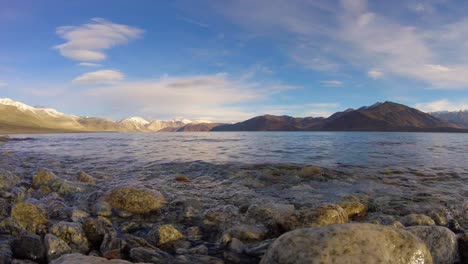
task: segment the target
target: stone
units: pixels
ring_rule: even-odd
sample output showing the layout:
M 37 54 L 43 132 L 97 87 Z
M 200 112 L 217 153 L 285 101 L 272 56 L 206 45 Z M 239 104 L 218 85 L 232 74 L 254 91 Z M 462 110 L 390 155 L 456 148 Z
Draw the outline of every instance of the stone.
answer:
M 45 226 L 49 221 L 46 215 L 41 208 L 33 204 L 29 203 L 18 203 L 12 208 L 11 213 L 11 217 L 17 221 L 21 226 L 31 233 L 41 233 L 45 230 Z
M 190 178 L 189 177 L 184 175 L 179 175 L 181 176 L 176 176 L 175 179 L 176 181 L 181 182 L 190 182 Z
M 91 186 L 82 183 L 76 182 L 72 182 L 64 180 L 56 180 L 51 184 L 50 188 L 61 196 L 66 197 L 73 197 L 78 194 L 87 192 L 91 190 Z
M 113 209 L 117 209 L 125 211 L 134 214 L 146 214 L 157 210 L 163 207 L 166 203 L 164 196 L 158 191 L 142 188 L 126 186 L 121 186 L 115 188 L 106 194 L 105 199 L 111 206 Z
M 366 213 L 368 208 L 365 204 L 361 202 L 358 198 L 353 196 L 349 196 L 344 199 L 337 204 L 342 207 L 345 211 L 347 214 L 349 219 L 351 219 L 357 217 L 364 216 Z
M 88 218 L 84 223 L 82 227 L 89 242 L 92 248 L 96 249 L 100 248 L 103 241 L 105 235 L 111 235 L 116 236 L 117 234 L 116 230 L 113 228 L 112 224 L 101 219 Z
M 85 219 L 89 217 L 89 213 L 86 212 L 86 211 L 79 209 L 73 208 L 70 213 L 70 217 L 73 222 L 83 222 Z
M 288 231 L 300 228 L 315 227 L 320 227 L 329 225 L 342 224 L 348 222 L 348 215 L 343 208 L 335 204 L 326 204 L 314 209 L 306 209 L 298 210 L 291 216 L 280 220 L 278 224 L 283 231 Z
M 87 253 L 89 250 L 89 244 L 86 236 L 82 228 L 81 224 L 73 222 L 65 222 L 61 221 L 53 225 L 50 229 L 50 233 L 65 241 L 71 248 L 73 253 L 74 252 Z
M 457 236 L 451 231 L 447 228 L 439 226 L 412 226 L 405 229 L 410 232 L 416 236 L 424 242 L 431 253 L 433 259 L 433 263 L 438 264 L 452 264 L 458 262 L 458 249 Z
M 153 248 L 148 248 L 138 247 L 130 250 L 130 257 L 134 262 L 151 263 L 164 264 L 168 264 L 173 263 L 172 258 L 172 256 L 165 252 L 161 250 Z
M 311 228 L 295 230 L 282 235 L 274 242 L 260 262 L 262 264 L 322 263 L 323 264 L 340 263 L 379 263 L 398 264 L 402 263 L 415 264 L 428 264 L 432 263 L 432 258 L 430 253 L 425 244 L 419 240 L 416 236 L 407 231 L 386 226 L 367 224 L 348 224 L 328 226 L 319 228 Z
M 94 206 L 94 215 L 98 216 L 102 216 L 107 217 L 112 215 L 112 208 L 109 203 L 108 203 L 104 201 L 98 201 Z
M 108 260 L 105 258 L 98 257 L 94 256 L 87 256 L 82 254 L 78 254 L 76 253 L 74 254 L 70 254 L 64 255 L 57 259 L 51 262 L 51 264 L 85 264 L 83 263 L 90 264 L 130 264 L 132 263 L 124 260 L 118 260 L 114 259 L 112 260 Z
M 46 234 L 44 238 L 44 245 L 45 243 L 47 261 L 51 261 L 63 255 L 71 253 L 71 249 L 65 241 L 51 234 Z
M 57 176 L 52 172 L 48 170 L 44 169 L 39 169 L 39 170 L 34 177 L 33 175 L 32 182 L 32 186 L 34 189 L 38 189 L 42 186 L 46 186 L 50 185 L 53 181 L 57 179 Z
M 12 173 L 12 172 L 2 169 L 0 169 L 0 190 L 8 190 L 12 188 L 18 184 L 20 180 L 20 178 Z
M 107 234 L 105 235 L 104 235 L 102 243 L 101 242 L 100 250 L 103 256 L 104 257 L 108 259 L 121 259 L 122 257 L 122 252 L 126 245 L 125 241 L 117 236 L 113 234 Z
M 6 234 L 16 236 L 18 236 L 22 234 L 27 232 L 25 228 L 17 221 L 13 218 L 12 217 L 8 217 L 0 222 L 0 233 L 2 234 Z
M 0 219 L 2 219 L 10 216 L 10 212 L 11 208 L 10 204 L 4 199 L 1 199 L 0 197 Z
M 223 234 L 222 239 L 222 243 L 227 244 L 233 238 L 239 239 L 240 241 L 245 242 L 252 242 L 264 240 L 266 236 L 268 231 L 264 226 L 254 225 L 238 225 L 234 227 L 229 229 Z
M 173 263 L 176 264 L 191 264 L 195 263 L 204 264 L 222 264 L 226 263 L 222 260 L 218 258 L 210 256 L 204 255 L 180 255 L 175 258 Z
M 11 248 L 10 242 L 7 237 L 1 236 L 0 237 L 0 263 L 2 264 L 6 264 L 11 263 L 13 254 Z
M 177 229 L 172 225 L 171 224 L 167 224 L 165 225 L 157 226 L 150 231 L 150 235 L 151 239 L 155 242 L 155 244 L 159 246 L 173 243 L 184 238 L 184 235 Z
M 23 235 L 18 238 L 13 240 L 12 247 L 14 257 L 20 259 L 26 259 L 34 261 L 38 263 L 46 263 L 46 250 L 42 241 L 41 237 L 37 235 L 27 234 L 29 235 Z
M 80 171 L 78 174 L 77 179 L 79 182 L 93 184 L 93 185 L 96 184 L 96 179 L 90 175 L 83 171 Z
M 289 204 L 273 203 L 267 203 L 265 204 L 253 204 L 249 206 L 246 213 L 248 217 L 254 220 L 258 223 L 264 223 L 269 221 L 281 219 L 282 218 L 291 216 L 294 213 L 295 209 L 294 205 Z
M 193 254 L 200 255 L 207 255 L 208 253 L 208 248 L 204 245 L 200 245 L 189 249 L 188 252 L 190 254 L 195 255 Z
M 310 165 L 312 166 L 306 166 L 301 169 L 298 174 L 301 178 L 308 179 L 312 179 L 322 176 L 322 170 L 320 167 L 314 166 Z
M 460 263 L 463 264 L 468 264 L 468 233 L 463 233 L 465 234 L 460 235 L 459 240 L 458 238 L 459 251 Z
M 405 226 L 428 226 L 435 225 L 435 221 L 431 218 L 430 217 L 423 214 L 409 214 L 401 218 L 400 222 Z

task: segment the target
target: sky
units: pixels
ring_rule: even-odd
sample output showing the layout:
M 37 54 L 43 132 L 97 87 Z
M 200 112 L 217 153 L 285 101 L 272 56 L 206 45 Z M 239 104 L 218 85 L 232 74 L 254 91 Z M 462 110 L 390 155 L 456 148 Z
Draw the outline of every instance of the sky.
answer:
M 199 119 L 223 122 L 240 121 L 258 115 L 267 114 L 301 116 L 327 116 L 335 112 L 385 101 L 393 101 L 428 111 L 468 109 L 468 2 L 464 0 L 408 0 L 402 1 L 366 0 L 192 0 L 180 1 L 125 0 L 73 1 L 51 0 L 0 0 L 0 97 L 7 97 L 34 106 L 49 107 L 71 114 L 106 117 L 118 120 L 130 116 L 140 116 L 149 120 L 178 118 Z

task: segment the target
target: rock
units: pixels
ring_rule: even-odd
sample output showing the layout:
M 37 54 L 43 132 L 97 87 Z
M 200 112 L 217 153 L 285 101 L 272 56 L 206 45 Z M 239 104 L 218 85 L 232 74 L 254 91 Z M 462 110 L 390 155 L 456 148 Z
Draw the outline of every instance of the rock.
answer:
M 61 196 L 66 197 L 74 197 L 76 194 L 83 193 L 87 192 L 91 190 L 91 186 L 82 183 L 65 181 L 66 180 L 56 180 L 51 184 L 50 188 Z
M 1 199 L 0 197 L 0 219 L 2 219 L 8 217 L 10 214 L 10 209 L 11 211 L 10 205 L 5 199 Z
M 63 202 L 59 200 L 56 200 L 51 202 L 47 205 L 47 209 L 48 215 L 50 219 L 59 220 L 64 220 L 68 219 L 68 216 L 69 214 L 67 210 L 67 205 Z
M 0 236 L 0 263 L 2 264 L 6 264 L 11 263 L 13 254 L 11 249 L 10 242 L 7 237 Z
M 92 248 L 99 249 L 104 239 L 104 235 L 110 235 L 117 236 L 117 231 L 113 228 L 112 224 L 101 219 L 97 219 L 89 218 L 84 223 L 82 227 L 89 242 Z
M 94 184 L 92 185 L 96 184 L 96 179 L 90 175 L 85 172 L 81 171 L 78 174 L 77 180 L 80 182 L 85 183 Z
M 107 217 L 112 215 L 112 208 L 109 203 L 108 203 L 104 201 L 98 201 L 94 206 L 94 215 L 98 216 L 102 216 Z
M 190 182 L 190 178 L 184 175 L 179 175 L 181 176 L 176 176 L 175 179 L 176 181 L 181 182 Z
M 166 203 L 164 196 L 158 191 L 141 188 L 125 186 L 115 188 L 106 194 L 105 199 L 111 206 L 112 208 L 122 210 L 130 213 L 137 214 L 146 214 L 159 209 L 163 207 Z
M 165 264 L 169 264 L 173 263 L 172 261 L 172 257 L 167 253 L 158 249 L 156 249 L 137 247 L 139 248 L 134 248 L 130 250 L 130 258 L 135 262 L 150 263 Z
M 428 264 L 432 263 L 432 258 L 428 249 L 419 239 L 409 232 L 402 229 L 396 229 L 391 227 L 368 224 L 345 224 L 316 228 L 310 228 L 297 230 L 286 233 L 280 237 L 275 241 L 262 259 L 261 264 L 320 263 L 324 264 L 339 263 L 386 263 L 390 264 L 411 263 L 417 264 L 421 263 Z
M 46 186 L 50 185 L 53 181 L 57 179 L 57 176 L 52 172 L 48 170 L 44 169 L 40 169 L 34 177 L 33 175 L 32 182 L 32 186 L 34 189 L 38 189 L 42 186 Z
M 320 167 L 314 166 L 305 166 L 300 170 L 298 174 L 301 178 L 308 179 L 312 179 L 322 176 L 322 170 Z
M 430 251 L 433 259 L 433 263 L 438 264 L 452 264 L 458 262 L 458 249 L 457 236 L 451 231 L 447 228 L 439 226 L 415 226 L 406 228 L 407 230 L 415 235 L 425 243 L 427 247 Z
M 294 205 L 289 204 L 273 203 L 267 203 L 265 204 L 253 204 L 249 206 L 246 213 L 249 218 L 253 219 L 257 223 L 264 223 L 269 221 L 281 219 L 282 218 L 291 216 L 294 213 L 295 209 Z
M 458 222 L 454 219 L 449 219 L 448 222 L 447 227 L 452 231 L 455 233 L 462 233 L 466 232 L 464 230 Z
M 17 221 L 21 226 L 31 233 L 43 233 L 45 229 L 45 226 L 49 221 L 47 217 L 43 211 L 37 206 L 33 204 L 29 203 L 18 203 L 12 208 L 11 213 L 11 217 Z
M 89 246 L 88 241 L 82 227 L 79 223 L 65 222 L 62 221 L 55 224 L 50 228 L 50 233 L 65 241 L 71 248 L 73 253 L 74 252 L 87 253 L 89 250 Z
M 20 259 L 26 259 L 34 261 L 38 263 L 46 263 L 46 251 L 44 245 L 40 236 L 36 235 L 23 235 L 13 241 L 12 248 L 14 257 Z
M 100 247 L 100 250 L 103 256 L 104 257 L 108 259 L 121 259 L 122 257 L 122 252 L 126 245 L 125 241 L 113 234 L 105 234 L 104 237 Z
M 320 227 L 329 225 L 342 224 L 348 222 L 348 214 L 340 206 L 333 204 L 326 204 L 312 210 L 310 209 L 304 209 L 296 211 L 291 217 L 287 217 L 279 221 L 279 225 L 281 230 L 288 231 L 300 228 L 315 227 Z
M 89 214 L 87 212 L 80 209 L 73 208 L 70 213 L 70 217 L 73 222 L 81 222 L 85 219 L 89 217 Z
M 224 264 L 225 262 L 221 259 L 205 255 L 180 255 L 175 258 L 173 263 L 176 264 L 190 264 L 194 263 L 205 264 Z
M 63 255 L 71 253 L 71 249 L 65 241 L 51 234 L 46 234 L 44 238 L 44 242 L 46 250 L 47 261 L 51 261 Z
M 20 180 L 19 177 L 18 177 L 11 172 L 7 171 L 3 169 L 0 169 L 0 190 L 8 190 L 12 188 L 18 184 Z
M 401 218 L 401 223 L 406 226 L 428 226 L 435 225 L 435 221 L 431 218 L 425 215 L 421 214 L 410 214 Z
M 227 244 L 233 238 L 239 239 L 240 241 L 245 242 L 252 242 L 264 240 L 267 234 L 267 230 L 264 226 L 244 225 L 239 225 L 229 229 L 223 234 L 222 239 L 222 243 Z
M 461 235 L 458 240 L 459 249 L 460 261 L 461 264 L 468 264 L 468 233 L 465 233 Z
M 202 233 L 200 228 L 196 226 L 191 226 L 186 229 L 186 234 L 188 239 L 196 241 L 199 240 L 201 240 L 202 237 Z
M 26 233 L 26 229 L 17 221 L 14 218 L 10 217 L 5 219 L 0 222 L 0 233 L 3 234 L 10 234 L 8 235 L 18 236 L 24 233 Z
M 337 204 L 340 206 L 344 209 L 347 214 L 349 219 L 365 215 L 368 209 L 366 205 L 361 202 L 358 198 L 353 196 L 349 196 Z
M 124 260 L 108 260 L 105 258 L 98 257 L 94 256 L 88 256 L 80 254 L 74 253 L 76 254 L 70 254 L 64 255 L 57 259 L 51 262 L 51 264 L 85 264 L 83 263 L 90 264 L 130 264 L 132 263 Z
M 204 245 L 201 245 L 191 248 L 188 250 L 189 254 L 202 255 L 207 255 L 208 253 L 208 248 Z
M 165 225 L 157 226 L 151 230 L 149 235 L 150 235 L 151 240 L 154 241 L 155 245 L 159 246 L 166 245 L 173 243 L 184 238 L 184 235 L 172 225 L 168 224 Z

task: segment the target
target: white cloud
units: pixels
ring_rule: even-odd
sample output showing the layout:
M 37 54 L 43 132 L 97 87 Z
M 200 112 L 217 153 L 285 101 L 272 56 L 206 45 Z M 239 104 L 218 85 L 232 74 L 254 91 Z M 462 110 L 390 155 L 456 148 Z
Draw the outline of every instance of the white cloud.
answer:
M 79 26 L 64 26 L 57 28 L 56 33 L 66 40 L 65 43 L 55 46 L 54 48 L 59 50 L 60 54 L 71 59 L 81 61 L 101 61 L 106 59 L 106 55 L 103 51 L 117 45 L 126 43 L 131 40 L 137 38 L 143 34 L 143 30 L 138 28 L 126 25 L 113 23 L 101 18 L 93 18 L 90 23 Z
M 260 102 L 268 101 L 269 97 L 292 87 L 275 84 L 233 80 L 226 74 L 221 74 L 178 77 L 170 77 L 166 76 L 158 79 L 133 82 L 124 82 L 87 91 L 85 95 L 89 100 L 93 100 L 103 108 L 111 109 L 117 105 L 120 111 L 129 112 L 144 116 L 159 118 L 175 116 L 183 116 L 189 119 L 198 119 L 202 117 L 211 121 L 218 121 L 229 122 L 242 120 L 254 116 L 257 112 L 257 107 L 249 107 Z
M 79 66 L 90 67 L 101 67 L 104 65 L 95 63 L 84 62 L 82 62 L 78 64 Z
M 321 81 L 321 84 L 325 86 L 332 87 L 341 87 L 343 86 L 343 82 L 336 80 L 328 80 L 326 81 Z
M 375 80 L 378 79 L 382 78 L 384 74 L 380 69 L 377 69 L 373 68 L 375 69 L 370 69 L 368 72 L 368 76 L 371 78 Z
M 444 99 L 436 101 L 423 103 L 419 103 L 415 104 L 415 107 L 420 110 L 426 112 L 448 111 L 468 110 L 468 103 L 464 102 L 458 102 L 452 101 L 445 99 Z
M 120 72 L 115 70 L 98 70 L 100 71 L 90 72 L 86 73 L 79 76 L 73 80 L 74 83 L 83 84 L 90 84 L 109 83 L 113 83 L 121 81 L 124 79 L 124 75 Z

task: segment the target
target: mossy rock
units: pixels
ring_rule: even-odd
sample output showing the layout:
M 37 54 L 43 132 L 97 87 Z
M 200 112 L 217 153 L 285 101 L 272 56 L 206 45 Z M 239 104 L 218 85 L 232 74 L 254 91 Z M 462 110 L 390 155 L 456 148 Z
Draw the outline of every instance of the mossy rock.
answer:
M 348 215 L 344 209 L 338 205 L 334 204 L 326 204 L 313 209 L 304 209 L 298 210 L 291 216 L 283 218 L 279 222 L 280 229 L 283 231 L 290 231 L 295 229 L 311 227 L 321 227 L 331 225 L 342 224 L 348 222 Z
M 50 228 L 50 233 L 63 240 L 70 246 L 73 252 L 87 253 L 89 249 L 89 245 L 88 240 L 82 227 L 80 223 L 64 222 L 63 221 L 55 224 Z
M 85 172 L 82 171 L 78 173 L 78 175 L 77 179 L 79 182 L 93 184 L 93 185 L 96 184 L 96 179 L 90 175 Z
M 91 190 L 92 186 L 87 185 L 82 183 L 65 181 L 63 180 L 56 180 L 50 186 L 52 190 L 56 192 L 60 195 L 66 197 L 70 197 L 75 195 L 79 193 L 82 193 L 87 192 Z
M 184 235 L 176 228 L 172 225 L 171 224 L 167 224 L 165 225 L 157 226 L 151 231 L 152 237 L 155 242 L 158 246 L 164 246 L 175 242 L 184 238 Z
M 157 210 L 165 206 L 166 202 L 164 197 L 159 191 L 142 188 L 127 186 L 121 186 L 115 188 L 109 192 L 105 195 L 105 199 L 111 206 L 114 209 L 122 210 L 134 214 L 146 214 Z
M 344 209 L 350 219 L 356 217 L 363 216 L 367 213 L 368 207 L 368 206 L 360 201 L 357 197 L 353 196 L 349 196 L 347 197 L 346 197 L 341 201 L 337 204 L 340 206 Z
M 32 187 L 36 189 L 38 189 L 42 186 L 47 186 L 57 179 L 57 176 L 52 172 L 48 170 L 44 169 L 40 169 L 34 177 L 33 175 L 32 182 Z
M 11 217 L 15 220 L 30 233 L 41 233 L 45 230 L 45 226 L 49 221 L 45 213 L 37 206 L 33 204 L 29 203 L 17 203 L 12 209 L 11 213 Z
M 322 176 L 323 173 L 321 168 L 316 166 L 312 166 L 306 166 L 301 169 L 298 174 L 301 178 L 306 179 L 313 179 Z
M 18 184 L 20 180 L 18 176 L 14 175 L 12 172 L 2 169 L 0 169 L 0 190 L 8 190 L 14 187 Z

